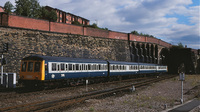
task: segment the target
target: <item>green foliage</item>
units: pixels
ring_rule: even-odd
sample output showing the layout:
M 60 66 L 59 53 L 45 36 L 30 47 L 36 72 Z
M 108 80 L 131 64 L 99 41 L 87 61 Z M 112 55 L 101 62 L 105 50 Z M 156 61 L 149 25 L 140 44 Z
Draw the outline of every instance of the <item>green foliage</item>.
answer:
M 49 15 L 49 16 L 48 20 L 53 22 L 57 21 L 57 16 L 56 11 L 52 10 L 51 10 L 48 15 Z
M 179 45 L 174 45 L 170 48 L 177 49 L 184 48 L 184 46 L 181 42 L 179 43 L 177 44 Z
M 130 33 L 132 34 L 139 35 L 139 33 L 135 30 Z
M 181 43 L 182 42 L 178 43 L 178 45 L 180 48 L 184 48 L 183 44 Z
M 147 37 L 151 37 L 156 38 L 152 35 L 146 34 L 141 33 L 143 32 L 139 33 L 137 33 L 139 32 L 135 30 L 131 32 L 131 34 L 143 36 Z
M 55 11 L 53 10 L 49 11 L 44 8 L 46 7 L 41 7 L 38 1 L 39 0 L 17 0 L 15 1 L 16 5 L 15 12 L 17 15 L 25 16 L 33 18 L 37 18 L 44 19 L 55 22 L 56 20 L 57 22 L 57 15 Z
M 96 23 L 91 24 L 93 25 L 86 25 L 86 27 L 90 27 L 93 28 L 105 30 L 110 30 L 107 28 L 102 28 L 98 27 Z
M 39 18 L 41 15 L 41 7 L 38 1 L 39 0 L 30 0 L 31 4 L 30 11 L 30 17 L 35 18 Z
M 55 11 L 53 10 L 49 11 L 46 9 L 44 8 L 46 7 L 42 7 L 41 10 L 41 16 L 38 18 L 43 19 L 45 19 L 53 22 L 57 21 L 57 15 Z
M 77 21 L 73 21 L 72 24 L 81 26 L 81 24 Z
M 15 13 L 18 15 L 30 17 L 31 13 L 31 4 L 30 0 L 17 0 L 15 1 L 16 5 Z
M 11 13 L 14 8 L 14 7 L 10 1 L 7 1 L 4 5 L 5 12 L 10 13 Z

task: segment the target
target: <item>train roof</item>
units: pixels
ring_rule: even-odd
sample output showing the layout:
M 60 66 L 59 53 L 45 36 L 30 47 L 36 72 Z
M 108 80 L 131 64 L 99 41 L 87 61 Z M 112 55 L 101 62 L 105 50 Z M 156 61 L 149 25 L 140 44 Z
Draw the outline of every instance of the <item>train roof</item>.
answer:
M 133 62 L 129 62 L 117 61 L 109 61 L 110 64 L 119 64 L 130 65 L 137 64 L 139 63 Z
M 137 63 L 140 65 L 151 65 L 154 66 L 159 64 L 146 63 Z
M 84 63 L 82 62 L 87 63 L 107 63 L 107 61 L 95 59 L 89 59 L 77 58 L 63 57 L 48 56 L 32 55 L 34 56 L 29 56 L 22 59 L 23 60 L 44 60 L 50 62 L 50 61 L 55 62 L 67 62 L 65 61 L 70 62 L 80 62 Z

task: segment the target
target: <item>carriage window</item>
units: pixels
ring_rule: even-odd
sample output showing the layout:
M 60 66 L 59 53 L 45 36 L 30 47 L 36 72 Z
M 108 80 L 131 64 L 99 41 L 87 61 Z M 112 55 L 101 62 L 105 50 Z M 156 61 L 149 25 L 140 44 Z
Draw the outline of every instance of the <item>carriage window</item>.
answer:
M 24 72 L 26 71 L 27 62 L 23 62 L 22 65 L 21 71 Z
M 98 68 L 98 70 L 101 70 L 101 65 L 99 63 Z
M 85 65 L 85 70 L 88 70 L 88 65 Z
M 57 70 L 60 71 L 60 64 L 57 64 Z
M 79 64 L 75 64 L 76 68 L 76 70 L 79 70 Z M 80 66 L 81 66 L 81 65 L 80 64 Z
M 92 70 L 96 70 L 96 65 L 94 65 L 96 64 L 92 65 Z
M 28 62 L 28 72 L 32 72 L 33 70 L 33 62 Z
M 40 62 L 35 62 L 34 72 L 40 72 Z
M 73 70 L 76 70 L 76 65 L 74 64 L 72 64 L 73 68 Z
M 69 69 L 70 71 L 74 69 L 72 69 L 72 64 L 69 64 Z
M 61 71 L 64 71 L 65 69 L 65 64 L 63 62 L 61 65 Z
M 52 71 L 56 71 L 56 63 L 52 63 Z
M 88 70 L 91 70 L 91 64 L 88 65 Z
M 68 64 L 65 65 L 66 71 L 68 70 Z
M 87 65 L 83 64 L 82 65 L 82 70 L 85 70 L 85 66 Z

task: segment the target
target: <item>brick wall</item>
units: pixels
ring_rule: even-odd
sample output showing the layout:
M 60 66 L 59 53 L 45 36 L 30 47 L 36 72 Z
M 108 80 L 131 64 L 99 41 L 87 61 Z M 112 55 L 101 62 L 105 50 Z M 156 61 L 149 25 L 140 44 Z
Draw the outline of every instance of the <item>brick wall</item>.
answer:
M 159 44 L 159 39 L 158 39 L 151 37 L 147 37 L 147 41 L 151 43 L 154 43 Z
M 105 30 L 97 29 L 88 27 L 84 27 L 84 35 L 98 37 L 103 37 L 108 38 L 109 36 L 109 31 Z
M 116 39 L 124 40 L 128 40 L 128 34 L 127 33 L 123 33 L 119 32 L 109 31 L 109 38 Z
M 130 41 L 137 41 L 142 42 L 146 42 L 146 37 L 142 36 L 141 36 L 130 34 Z
M 83 27 L 74 25 L 67 24 L 61 23 L 51 22 L 50 27 L 50 31 L 54 32 L 67 33 L 76 34 L 83 35 Z
M 8 26 L 15 27 L 25 28 L 32 29 L 47 31 L 49 31 L 49 21 L 42 20 L 29 18 L 17 16 L 11 15 L 9 15 L 8 22 Z

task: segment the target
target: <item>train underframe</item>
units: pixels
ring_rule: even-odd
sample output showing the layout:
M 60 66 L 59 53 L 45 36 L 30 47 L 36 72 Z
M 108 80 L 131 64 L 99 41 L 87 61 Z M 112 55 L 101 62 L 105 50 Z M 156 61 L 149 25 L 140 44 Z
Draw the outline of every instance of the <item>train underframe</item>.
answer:
M 47 80 L 43 81 L 37 80 L 18 80 L 19 84 L 21 84 L 26 87 L 30 87 L 45 88 L 54 88 L 66 86 L 75 86 L 82 85 L 86 84 L 86 79 L 88 82 L 88 84 L 100 83 L 107 82 L 123 80 L 128 79 L 135 78 L 146 77 L 153 76 L 157 76 L 161 74 L 159 73 L 154 73 L 150 74 L 142 74 L 128 75 L 118 76 L 102 77 L 93 77 L 89 78 L 69 79 L 63 79 Z

